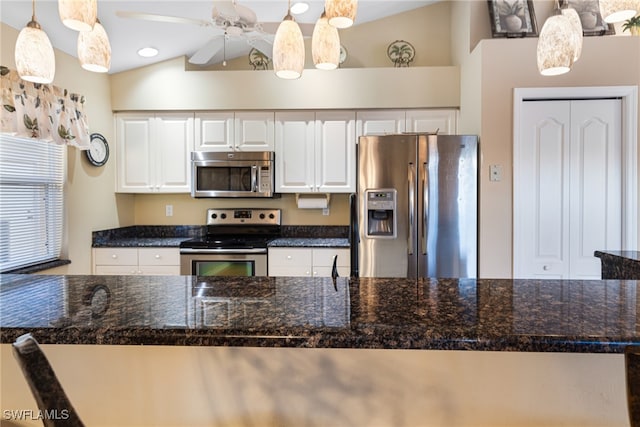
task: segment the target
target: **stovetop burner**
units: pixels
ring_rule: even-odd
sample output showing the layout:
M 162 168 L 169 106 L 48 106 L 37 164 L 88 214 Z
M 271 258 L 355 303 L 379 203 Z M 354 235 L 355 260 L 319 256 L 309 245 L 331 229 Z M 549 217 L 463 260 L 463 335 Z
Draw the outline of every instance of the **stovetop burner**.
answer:
M 196 238 L 182 242 L 179 248 L 188 250 L 223 249 L 243 250 L 266 249 L 269 241 L 280 236 L 281 213 L 279 209 L 208 209 L 207 214 L 207 234 L 200 238 Z

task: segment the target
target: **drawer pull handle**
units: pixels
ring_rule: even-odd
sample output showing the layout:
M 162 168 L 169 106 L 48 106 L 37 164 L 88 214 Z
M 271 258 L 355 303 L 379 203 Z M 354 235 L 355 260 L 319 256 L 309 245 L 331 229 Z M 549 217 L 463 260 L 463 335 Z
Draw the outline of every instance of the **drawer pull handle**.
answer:
M 292 257 L 293 256 L 289 255 L 287 257 L 288 260 L 292 259 Z
M 158 254 L 156 254 L 155 257 L 155 259 L 159 259 L 162 257 Z
M 112 259 L 116 259 L 117 257 L 117 255 L 116 254 L 112 254 L 111 258 L 112 256 Z

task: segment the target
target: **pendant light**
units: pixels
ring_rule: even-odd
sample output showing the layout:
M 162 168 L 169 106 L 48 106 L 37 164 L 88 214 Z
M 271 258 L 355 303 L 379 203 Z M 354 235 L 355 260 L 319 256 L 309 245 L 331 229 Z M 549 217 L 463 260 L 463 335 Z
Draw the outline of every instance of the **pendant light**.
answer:
M 577 41 L 572 25 L 568 18 L 562 14 L 556 0 L 556 7 L 553 15 L 546 20 L 540 33 L 537 46 L 537 63 L 539 71 L 542 75 L 549 76 L 564 74 L 570 70 L 575 60 Z
M 65 26 L 76 31 L 88 31 L 92 29 L 97 19 L 97 0 L 58 0 L 58 8 L 60 19 Z
M 290 10 L 290 0 L 287 14 L 279 26 L 274 37 L 273 50 L 273 65 L 277 76 L 284 79 L 296 79 L 300 77 L 304 68 L 305 56 L 304 40 L 300 28 L 292 16 Z
M 326 70 L 332 70 L 338 68 L 340 53 L 340 42 L 337 28 L 330 25 L 324 11 L 315 24 L 312 36 L 312 57 L 316 68 Z
M 576 10 L 568 6 L 568 3 L 565 3 L 565 6 L 561 9 L 561 13 L 569 19 L 574 36 L 575 44 L 574 60 L 574 64 L 580 58 L 582 50 L 583 42 L 583 30 L 581 21 L 579 16 Z
M 358 1 L 356 0 L 325 0 L 325 11 L 330 24 L 335 27 L 340 29 L 347 28 L 353 25 L 356 16 Z
M 605 22 L 612 23 L 622 22 L 635 16 L 639 10 L 639 0 L 599 0 L 600 13 Z
M 93 29 L 89 31 L 80 31 L 78 36 L 77 51 L 79 60 L 82 67 L 88 71 L 104 73 L 109 70 L 111 61 L 111 49 L 109 40 L 106 32 L 99 20 L 96 20 Z
M 32 19 L 20 32 L 17 38 L 15 48 L 15 61 L 17 70 L 20 77 L 24 80 L 36 83 L 48 84 L 53 81 L 55 73 L 55 57 L 53 49 L 48 37 L 37 22 L 35 16 L 35 0 L 32 0 Z

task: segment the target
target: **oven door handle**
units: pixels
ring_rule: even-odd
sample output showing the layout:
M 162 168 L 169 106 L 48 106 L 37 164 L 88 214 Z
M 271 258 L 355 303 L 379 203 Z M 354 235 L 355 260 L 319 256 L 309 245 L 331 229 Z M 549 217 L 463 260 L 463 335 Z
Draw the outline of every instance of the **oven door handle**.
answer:
M 267 248 L 253 248 L 241 249 L 219 248 L 180 248 L 180 254 L 256 254 L 267 253 Z

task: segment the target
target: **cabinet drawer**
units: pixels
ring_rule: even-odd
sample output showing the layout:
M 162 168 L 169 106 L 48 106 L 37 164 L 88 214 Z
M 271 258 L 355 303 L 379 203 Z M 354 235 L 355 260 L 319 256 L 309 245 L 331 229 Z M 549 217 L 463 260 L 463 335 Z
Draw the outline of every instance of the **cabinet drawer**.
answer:
M 313 263 L 314 267 L 323 266 L 333 266 L 333 260 L 336 255 L 338 256 L 337 263 L 337 267 L 348 267 L 350 263 L 350 249 L 332 248 L 321 248 L 323 249 L 313 248 Z
M 270 265 L 269 268 L 268 275 L 274 277 L 290 276 L 291 277 L 311 277 L 312 273 L 310 265 L 292 265 L 288 266 L 276 265 Z
M 171 266 L 180 265 L 179 249 L 175 248 L 140 248 L 138 254 L 138 261 L 141 266 L 147 265 L 150 266 Z
M 94 261 L 95 265 L 138 265 L 138 248 L 96 248 L 94 251 L 95 260 Z
M 94 274 L 99 275 L 134 275 L 138 274 L 138 265 L 96 265 L 95 268 Z
M 309 269 L 312 264 L 312 250 L 304 248 L 303 249 L 297 248 L 270 248 L 268 254 L 270 266 L 298 266 Z
M 332 267 L 324 266 L 314 266 L 313 273 L 313 277 L 331 277 Z M 337 267 L 339 277 L 349 277 L 350 273 L 350 269 L 347 265 L 343 267 Z
M 146 275 L 180 275 L 180 266 L 178 265 L 148 266 L 150 265 L 139 265 L 139 274 Z

